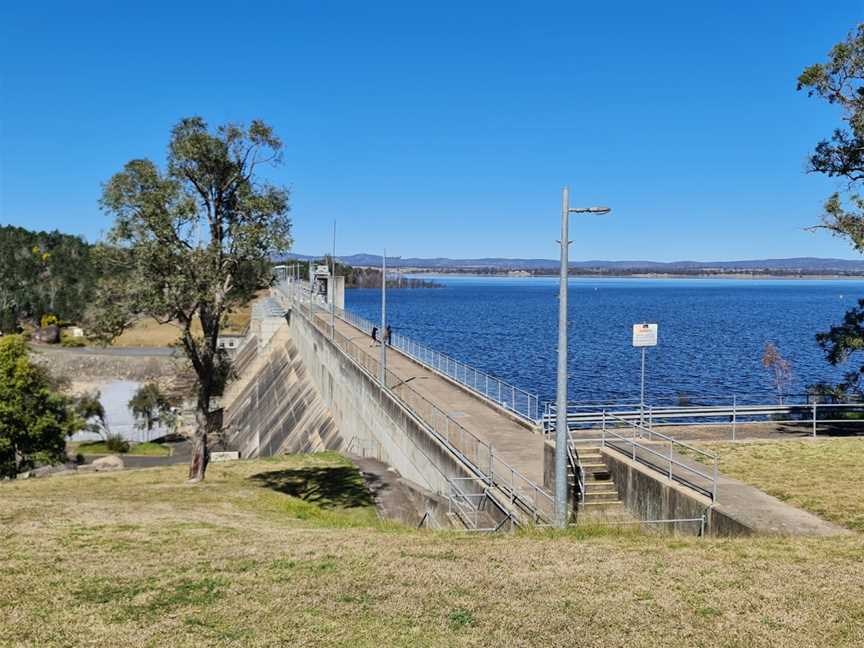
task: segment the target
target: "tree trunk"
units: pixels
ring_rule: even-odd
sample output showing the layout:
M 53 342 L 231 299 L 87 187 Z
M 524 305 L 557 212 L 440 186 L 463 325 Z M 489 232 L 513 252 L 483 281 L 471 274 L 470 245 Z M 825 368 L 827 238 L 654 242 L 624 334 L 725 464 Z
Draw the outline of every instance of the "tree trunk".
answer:
M 208 437 L 209 422 L 207 413 L 203 411 L 200 403 L 196 415 L 196 430 L 193 437 L 193 447 L 192 458 L 189 469 L 189 481 L 195 482 L 204 481 L 206 469 L 209 462 Z

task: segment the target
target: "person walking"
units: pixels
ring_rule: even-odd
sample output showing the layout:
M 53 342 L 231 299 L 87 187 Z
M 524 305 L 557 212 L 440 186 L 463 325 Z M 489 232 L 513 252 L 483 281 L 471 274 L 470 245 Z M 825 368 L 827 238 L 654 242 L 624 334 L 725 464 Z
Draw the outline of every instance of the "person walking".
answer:
M 389 323 L 386 327 L 385 331 L 384 342 L 387 346 L 390 346 L 391 344 L 392 329 Z
M 372 344 L 369 346 L 373 346 L 377 343 L 377 339 L 378 327 L 374 325 L 371 331 Z

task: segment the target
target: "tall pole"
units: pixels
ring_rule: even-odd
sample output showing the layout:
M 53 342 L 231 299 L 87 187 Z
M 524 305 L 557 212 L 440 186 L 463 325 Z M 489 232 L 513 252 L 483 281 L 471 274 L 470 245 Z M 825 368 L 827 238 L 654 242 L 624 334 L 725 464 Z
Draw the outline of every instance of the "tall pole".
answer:
M 330 299 L 331 309 L 331 327 L 332 335 L 331 337 L 335 339 L 335 287 L 336 279 L 335 270 L 336 236 L 336 222 L 334 219 L 333 226 L 333 236 L 331 262 L 331 275 L 328 290 L 328 298 Z
M 645 393 L 645 372 L 646 352 L 646 348 L 642 346 L 641 353 L 641 375 L 640 398 L 640 421 L 644 426 Z
M 380 378 L 382 386 L 386 388 L 386 346 L 385 342 L 386 320 L 386 247 L 382 259 L 382 280 L 381 287 L 382 291 L 381 300 L 381 327 L 378 335 L 380 343 Z
M 561 230 L 560 247 L 560 276 L 559 299 L 557 390 L 556 406 L 555 482 L 556 526 L 563 528 L 567 523 L 567 455 L 566 448 L 568 441 L 567 418 L 567 398 L 568 394 L 567 373 L 568 351 L 568 284 L 569 212 L 569 188 L 564 186 L 562 194 Z

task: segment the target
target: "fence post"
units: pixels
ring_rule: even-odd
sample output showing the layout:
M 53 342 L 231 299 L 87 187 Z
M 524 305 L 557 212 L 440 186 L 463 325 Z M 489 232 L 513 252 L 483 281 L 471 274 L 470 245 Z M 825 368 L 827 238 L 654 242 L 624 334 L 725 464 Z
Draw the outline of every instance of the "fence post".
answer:
M 668 459 L 669 463 L 668 476 L 671 482 L 673 478 L 673 444 L 670 440 L 669 445 L 669 455 Z
M 719 457 L 715 456 L 714 461 L 713 474 L 712 497 L 712 501 L 716 502 L 717 493 L 718 471 L 718 458 Z
M 814 396 L 813 404 L 812 427 L 812 437 L 815 438 L 817 433 L 816 431 L 817 427 L 817 404 Z
M 606 411 L 604 408 L 602 411 L 602 417 L 601 440 L 601 447 L 605 447 L 606 427 Z
M 637 427 L 634 426 L 633 431 L 633 437 L 631 442 L 632 446 L 632 458 L 634 462 L 636 459 L 636 440 L 637 432 L 639 431 Z
M 736 441 L 736 432 L 737 414 L 736 410 L 737 402 L 737 395 L 733 395 L 733 400 L 732 423 L 732 441 Z

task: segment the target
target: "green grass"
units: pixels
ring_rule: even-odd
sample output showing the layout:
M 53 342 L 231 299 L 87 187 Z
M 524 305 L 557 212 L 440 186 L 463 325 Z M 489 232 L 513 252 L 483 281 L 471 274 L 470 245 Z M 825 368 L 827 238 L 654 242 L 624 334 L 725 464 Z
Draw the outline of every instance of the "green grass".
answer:
M 487 537 L 454 531 L 421 531 L 381 521 L 360 486 L 360 475 L 340 456 L 327 453 L 211 465 L 205 483 L 186 484 L 184 466 L 0 483 L 0 645 L 229 646 L 578 646 L 672 646 L 859 646 L 864 644 L 864 560 L 864 535 L 821 539 L 748 538 L 715 540 L 640 534 L 633 530 L 528 531 Z
M 828 520 L 858 531 L 864 530 L 864 438 L 818 438 L 813 440 L 740 443 L 704 444 L 720 456 L 720 471 L 729 476 L 751 484 L 784 501 L 812 512 Z
M 132 444 L 129 452 L 123 454 L 142 456 L 169 456 L 171 451 L 169 447 L 161 444 L 148 442 Z M 89 455 L 116 454 L 109 449 L 104 442 L 85 442 L 77 445 L 76 452 L 82 454 Z

